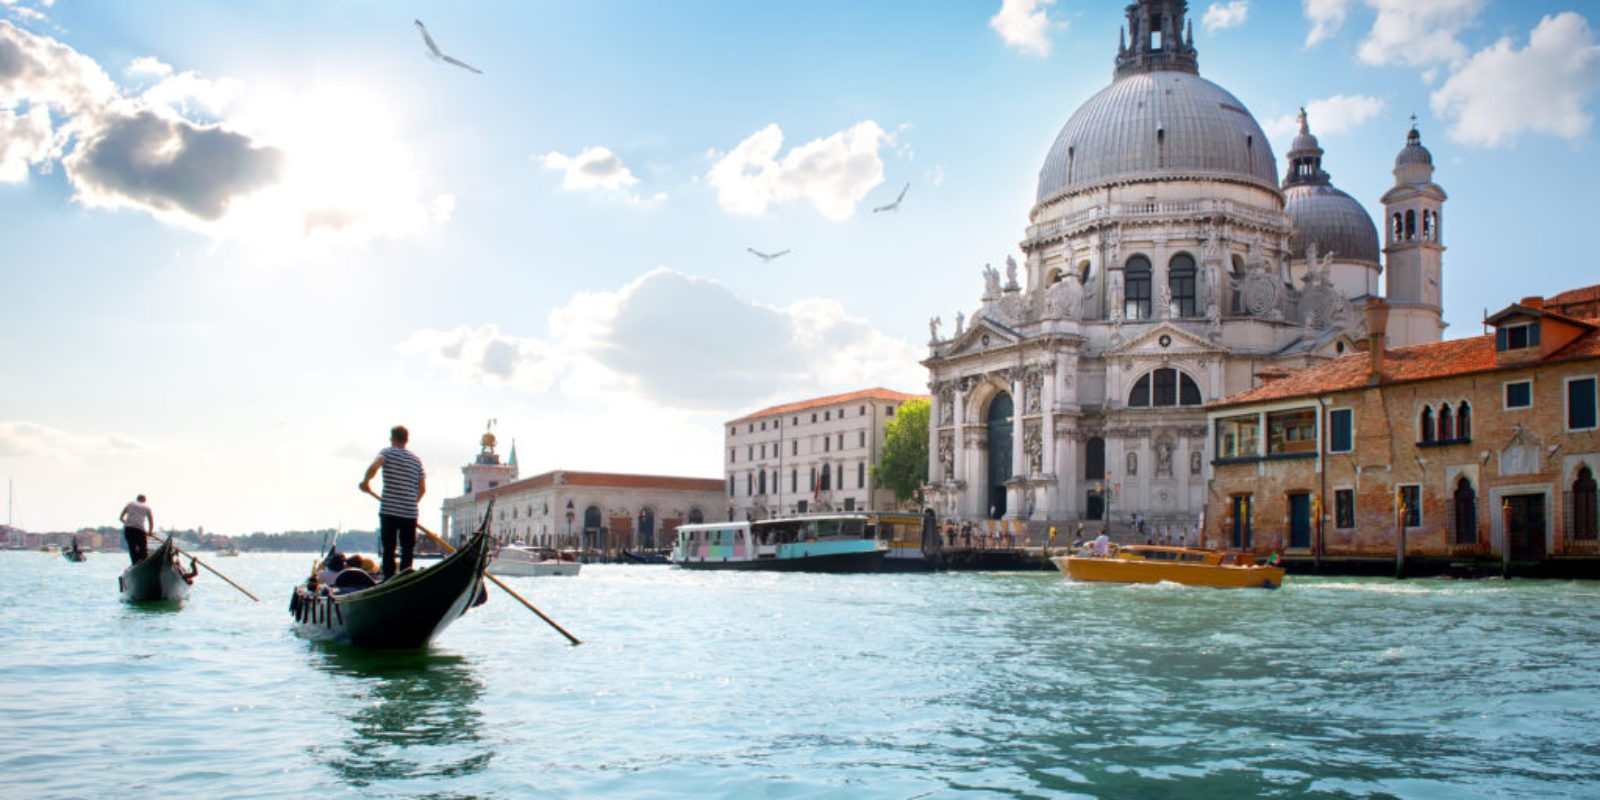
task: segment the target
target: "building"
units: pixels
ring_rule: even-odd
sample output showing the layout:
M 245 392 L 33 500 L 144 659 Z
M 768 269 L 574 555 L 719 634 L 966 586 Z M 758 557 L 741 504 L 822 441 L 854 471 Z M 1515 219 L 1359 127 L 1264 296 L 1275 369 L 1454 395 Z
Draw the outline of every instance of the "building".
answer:
M 1360 203 L 1334 186 L 1303 111 L 1281 183 L 1268 139 L 1247 109 L 1231 93 L 1202 77 L 1184 0 L 1139 0 L 1130 4 L 1111 85 L 1083 104 L 1066 122 L 1044 160 L 1020 255 L 1006 258 L 1004 272 L 986 265 L 979 307 L 956 315 L 953 335 L 943 336 L 936 316 L 926 361 L 933 401 L 930 443 L 931 506 L 944 517 L 1124 521 L 1136 511 L 1157 526 L 1194 526 L 1206 499 L 1206 403 L 1250 389 L 1261 372 L 1310 367 L 1350 352 L 1366 338 L 1361 307 L 1382 296 L 1388 300 L 1390 347 L 1440 340 L 1444 190 L 1433 182 L 1432 158 L 1413 127 L 1395 159 L 1394 184 L 1384 193 L 1384 237 Z
M 444 500 L 442 528 L 457 542 L 475 530 L 493 500 L 491 531 L 498 541 L 611 553 L 621 550 L 653 550 L 669 546 L 679 524 L 708 520 L 723 505 L 722 483 L 719 479 L 555 470 L 519 480 L 514 451 L 509 463 L 502 464 L 495 451 L 496 441 L 492 433 L 483 434 L 479 456 L 463 467 L 464 494 Z
M 897 409 L 907 402 L 927 397 L 876 388 L 773 406 L 727 422 L 726 494 L 728 519 L 760 519 L 811 511 L 889 510 L 895 507 L 893 492 L 873 484 L 871 473 Z
M 1469 557 L 1514 561 L 1551 561 L 1598 554 L 1596 476 L 1600 474 L 1600 432 L 1597 379 L 1600 374 L 1600 316 L 1591 304 L 1600 293 L 1597 286 L 1557 296 L 1561 304 L 1530 297 L 1486 318 L 1493 334 L 1389 350 L 1381 347 L 1385 309 L 1374 303 L 1370 310 L 1371 350 L 1266 381 L 1262 386 L 1208 406 L 1208 423 L 1214 445 L 1214 479 L 1206 507 L 1210 542 L 1319 558 L 1373 556 L 1450 559 Z

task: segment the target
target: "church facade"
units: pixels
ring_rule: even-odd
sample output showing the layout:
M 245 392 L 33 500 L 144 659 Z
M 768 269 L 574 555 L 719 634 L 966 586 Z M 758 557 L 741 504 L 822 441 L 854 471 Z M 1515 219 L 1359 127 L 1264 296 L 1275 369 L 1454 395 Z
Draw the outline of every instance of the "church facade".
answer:
M 942 335 L 937 317 L 930 325 L 929 506 L 941 516 L 967 519 L 1102 520 L 1123 524 L 1136 512 L 1155 526 L 1190 527 L 1200 523 L 1211 462 L 1204 405 L 1258 385 L 1261 377 L 1322 363 L 1357 348 L 1367 338 L 1362 310 L 1369 300 L 1384 299 L 1389 306 L 1388 345 L 1395 347 L 1441 340 L 1443 190 L 1433 182 L 1432 159 L 1413 127 L 1397 157 L 1381 231 L 1358 201 L 1333 186 L 1303 111 L 1282 182 L 1267 137 L 1240 100 L 1201 76 L 1185 0 L 1140 0 L 1130 4 L 1112 82 L 1069 117 L 1046 157 L 1020 252 L 1006 258 L 1003 271 L 986 265 L 978 308 L 957 314 L 953 334 Z

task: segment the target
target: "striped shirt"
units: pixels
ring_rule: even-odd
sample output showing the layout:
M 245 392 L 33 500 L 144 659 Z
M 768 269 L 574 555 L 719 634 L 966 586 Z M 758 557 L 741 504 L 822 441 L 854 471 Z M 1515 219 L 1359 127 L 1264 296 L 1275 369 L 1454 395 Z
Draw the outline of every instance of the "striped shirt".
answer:
M 419 517 L 417 507 L 420 500 L 419 485 L 425 474 L 420 460 L 410 451 L 402 447 L 391 446 L 382 450 L 379 455 L 383 460 L 383 487 L 381 495 L 380 514 L 411 519 Z

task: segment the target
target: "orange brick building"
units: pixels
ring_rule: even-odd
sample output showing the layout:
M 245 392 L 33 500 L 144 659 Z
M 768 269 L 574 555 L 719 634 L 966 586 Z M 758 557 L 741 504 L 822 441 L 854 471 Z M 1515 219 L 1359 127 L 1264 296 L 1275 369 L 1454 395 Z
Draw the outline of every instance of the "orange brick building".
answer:
M 1206 502 L 1206 537 L 1212 544 L 1283 552 L 1288 559 L 1353 559 L 1378 557 L 1434 564 L 1469 558 L 1541 563 L 1589 561 L 1600 552 L 1597 524 L 1596 476 L 1600 476 L 1600 431 L 1597 380 L 1600 376 L 1600 285 L 1544 298 L 1528 298 L 1485 319 L 1492 334 L 1388 350 L 1382 348 L 1387 309 L 1380 303 L 1368 307 L 1368 351 L 1288 374 L 1261 374 L 1259 387 L 1208 405 L 1212 479 Z

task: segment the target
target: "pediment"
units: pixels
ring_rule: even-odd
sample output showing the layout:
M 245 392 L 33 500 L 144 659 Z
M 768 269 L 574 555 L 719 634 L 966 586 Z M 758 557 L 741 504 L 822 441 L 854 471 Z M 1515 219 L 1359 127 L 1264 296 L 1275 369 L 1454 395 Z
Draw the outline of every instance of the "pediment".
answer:
M 1227 355 L 1227 348 L 1202 336 L 1197 335 L 1176 324 L 1161 322 L 1106 350 L 1108 356 L 1139 358 L 1170 358 L 1175 356 L 1190 357 L 1205 355 Z
M 940 350 L 939 357 L 948 358 L 987 352 L 1006 348 L 1021 342 L 1024 337 L 1018 332 L 987 317 L 975 317 L 971 326 Z

